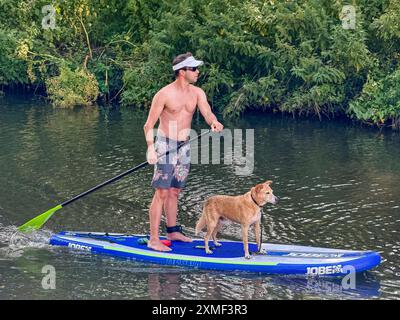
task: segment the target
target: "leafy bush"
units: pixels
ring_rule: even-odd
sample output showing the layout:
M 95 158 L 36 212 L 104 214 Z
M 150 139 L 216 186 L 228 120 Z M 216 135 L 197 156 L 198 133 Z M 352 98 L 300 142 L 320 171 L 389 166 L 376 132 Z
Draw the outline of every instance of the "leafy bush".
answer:
M 10 32 L 0 28 L 0 85 L 19 84 L 25 84 L 29 82 L 26 70 L 27 70 L 27 66 L 25 62 L 18 59 L 16 54 L 15 49 L 17 45 L 16 36 L 14 32 L 10 33 Z
M 400 128 L 400 69 L 396 69 L 395 71 L 382 79 L 377 80 L 371 77 L 369 77 L 360 96 L 349 104 L 349 112 L 352 117 L 361 120 L 381 126 L 385 125 L 389 122 L 393 128 Z
M 96 100 L 99 93 L 97 81 L 93 74 L 86 70 L 81 68 L 79 68 L 74 71 L 63 65 L 60 70 L 60 75 L 47 80 L 47 91 L 50 99 L 54 105 L 65 108 L 66 107 L 72 107 L 78 105 L 91 105 Z

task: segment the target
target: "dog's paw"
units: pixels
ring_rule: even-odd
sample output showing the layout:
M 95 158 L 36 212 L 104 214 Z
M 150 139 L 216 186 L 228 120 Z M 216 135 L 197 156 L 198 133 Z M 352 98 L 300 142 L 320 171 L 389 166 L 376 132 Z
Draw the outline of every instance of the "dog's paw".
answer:
M 222 246 L 222 244 L 218 242 L 214 242 L 214 244 L 217 248 L 218 247 Z
M 206 254 L 213 254 L 213 251 L 208 249 L 207 251 L 207 249 L 205 250 Z
M 251 255 L 250 254 L 246 254 L 248 255 L 245 255 L 245 259 L 251 259 Z

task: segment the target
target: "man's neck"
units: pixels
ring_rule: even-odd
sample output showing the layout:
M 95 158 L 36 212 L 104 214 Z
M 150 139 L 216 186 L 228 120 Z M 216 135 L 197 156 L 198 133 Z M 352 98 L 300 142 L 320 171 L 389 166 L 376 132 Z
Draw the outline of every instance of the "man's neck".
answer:
M 175 85 L 179 90 L 186 91 L 189 89 L 190 85 L 190 83 L 186 81 L 183 77 L 180 77 L 176 79 L 174 83 L 175 83 Z

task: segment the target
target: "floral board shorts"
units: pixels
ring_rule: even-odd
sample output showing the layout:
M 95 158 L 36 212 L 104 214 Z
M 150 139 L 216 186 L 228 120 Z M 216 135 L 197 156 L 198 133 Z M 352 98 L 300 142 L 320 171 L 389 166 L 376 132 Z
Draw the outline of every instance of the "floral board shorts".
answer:
M 168 189 L 169 188 L 182 188 L 185 186 L 188 176 L 190 168 L 190 145 L 189 143 L 179 148 L 178 152 L 175 151 L 178 146 L 185 141 L 179 141 L 173 140 L 167 137 L 157 136 L 155 144 L 155 149 L 157 153 L 158 157 L 169 150 L 173 150 L 167 155 L 158 160 L 154 167 L 154 173 L 151 185 L 154 188 Z

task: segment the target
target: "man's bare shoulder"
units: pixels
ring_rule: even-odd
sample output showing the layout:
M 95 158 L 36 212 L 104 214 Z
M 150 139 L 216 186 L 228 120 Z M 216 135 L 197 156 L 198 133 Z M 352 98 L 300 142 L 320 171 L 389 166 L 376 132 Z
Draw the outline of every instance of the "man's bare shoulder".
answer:
M 192 85 L 190 85 L 191 87 L 192 92 L 194 92 L 198 98 L 204 98 L 206 95 L 204 91 L 204 90 L 199 87 Z
M 192 84 L 190 86 L 191 91 L 197 95 L 200 96 L 198 95 L 203 95 L 205 94 L 204 90 L 199 87 L 196 86 Z
M 167 85 L 162 88 L 158 91 L 158 94 L 164 95 L 168 95 L 170 93 L 175 90 L 173 84 L 174 83 L 171 83 Z
M 161 103 L 165 104 L 166 102 L 172 94 L 174 90 L 171 85 L 170 83 L 162 88 L 154 95 L 154 99 Z
M 166 97 L 171 90 L 170 85 L 166 85 L 157 92 L 156 95 L 160 97 Z

